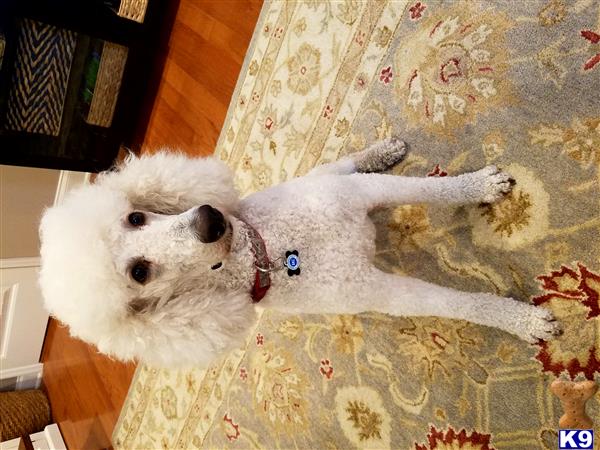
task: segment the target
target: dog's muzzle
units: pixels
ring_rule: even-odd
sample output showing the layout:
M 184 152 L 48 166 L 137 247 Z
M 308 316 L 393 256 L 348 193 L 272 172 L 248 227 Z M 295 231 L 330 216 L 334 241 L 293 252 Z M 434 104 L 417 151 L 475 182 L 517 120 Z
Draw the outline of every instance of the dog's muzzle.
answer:
M 209 205 L 204 205 L 197 208 L 194 213 L 191 224 L 199 240 L 204 243 L 212 243 L 217 241 L 225 234 L 227 227 L 227 223 L 222 213 Z

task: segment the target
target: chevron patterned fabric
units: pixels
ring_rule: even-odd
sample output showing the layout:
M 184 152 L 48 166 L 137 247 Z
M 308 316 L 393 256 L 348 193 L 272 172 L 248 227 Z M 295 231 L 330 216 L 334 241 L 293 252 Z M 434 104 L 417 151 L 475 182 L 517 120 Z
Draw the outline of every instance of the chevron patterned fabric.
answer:
M 70 69 L 75 49 L 76 33 L 24 18 L 18 42 L 17 57 L 8 102 L 7 129 L 57 136 L 59 134 Z

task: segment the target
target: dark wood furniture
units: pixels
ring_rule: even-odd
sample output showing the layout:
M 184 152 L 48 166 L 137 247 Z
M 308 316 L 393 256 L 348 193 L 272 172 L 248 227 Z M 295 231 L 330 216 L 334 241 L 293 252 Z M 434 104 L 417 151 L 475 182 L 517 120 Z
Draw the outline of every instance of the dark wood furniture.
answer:
M 148 120 L 158 82 L 151 74 L 160 73 L 164 51 L 175 14 L 178 2 L 171 0 L 148 0 L 144 19 L 141 23 L 116 15 L 120 0 L 3 0 L 0 4 L 0 33 L 4 35 L 5 50 L 0 73 L 0 163 L 4 164 L 95 172 L 107 169 L 112 165 L 121 145 L 131 146 L 136 136 L 142 135 Z M 9 95 L 12 85 L 19 81 L 15 74 L 19 56 L 18 46 L 20 29 L 26 19 L 76 32 L 76 42 L 66 87 L 59 133 L 54 135 L 12 129 L 8 124 Z M 89 80 L 90 55 L 102 46 L 105 41 L 127 48 L 126 60 L 110 125 L 102 126 L 90 123 L 88 113 L 90 106 L 83 93 Z M 102 95 L 95 90 L 93 95 Z

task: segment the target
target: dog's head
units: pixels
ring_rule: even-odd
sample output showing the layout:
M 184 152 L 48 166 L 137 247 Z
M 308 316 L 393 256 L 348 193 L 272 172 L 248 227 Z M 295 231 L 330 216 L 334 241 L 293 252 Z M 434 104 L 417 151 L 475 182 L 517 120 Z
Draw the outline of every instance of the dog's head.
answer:
M 233 234 L 231 222 L 238 200 L 230 172 L 224 164 L 214 158 L 190 159 L 181 155 L 159 153 L 152 156 L 131 157 L 117 170 L 100 175 L 95 183 L 71 192 L 62 204 L 47 210 L 41 222 L 42 260 L 40 282 L 46 306 L 54 316 L 69 326 L 72 334 L 98 346 L 100 351 L 124 360 L 135 358 L 154 365 L 205 365 L 221 353 L 242 341 L 254 313 L 246 292 L 228 290 L 218 282 L 215 269 L 229 254 Z

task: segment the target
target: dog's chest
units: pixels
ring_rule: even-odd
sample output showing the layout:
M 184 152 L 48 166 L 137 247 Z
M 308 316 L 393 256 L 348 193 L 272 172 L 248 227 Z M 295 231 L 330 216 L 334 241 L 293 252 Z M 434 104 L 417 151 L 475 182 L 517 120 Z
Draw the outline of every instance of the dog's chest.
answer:
M 269 258 L 279 269 L 271 273 L 273 284 L 282 287 L 295 288 L 303 283 L 325 283 L 332 273 L 339 273 L 340 266 L 358 265 L 363 255 L 371 252 L 372 241 L 371 230 L 372 226 L 365 215 L 346 210 L 343 205 L 328 197 L 327 193 L 319 192 L 300 192 L 288 189 L 274 190 L 257 193 L 244 201 L 241 210 L 241 217 L 257 229 L 265 243 Z M 300 274 L 292 273 L 283 265 L 290 252 L 298 252 Z

